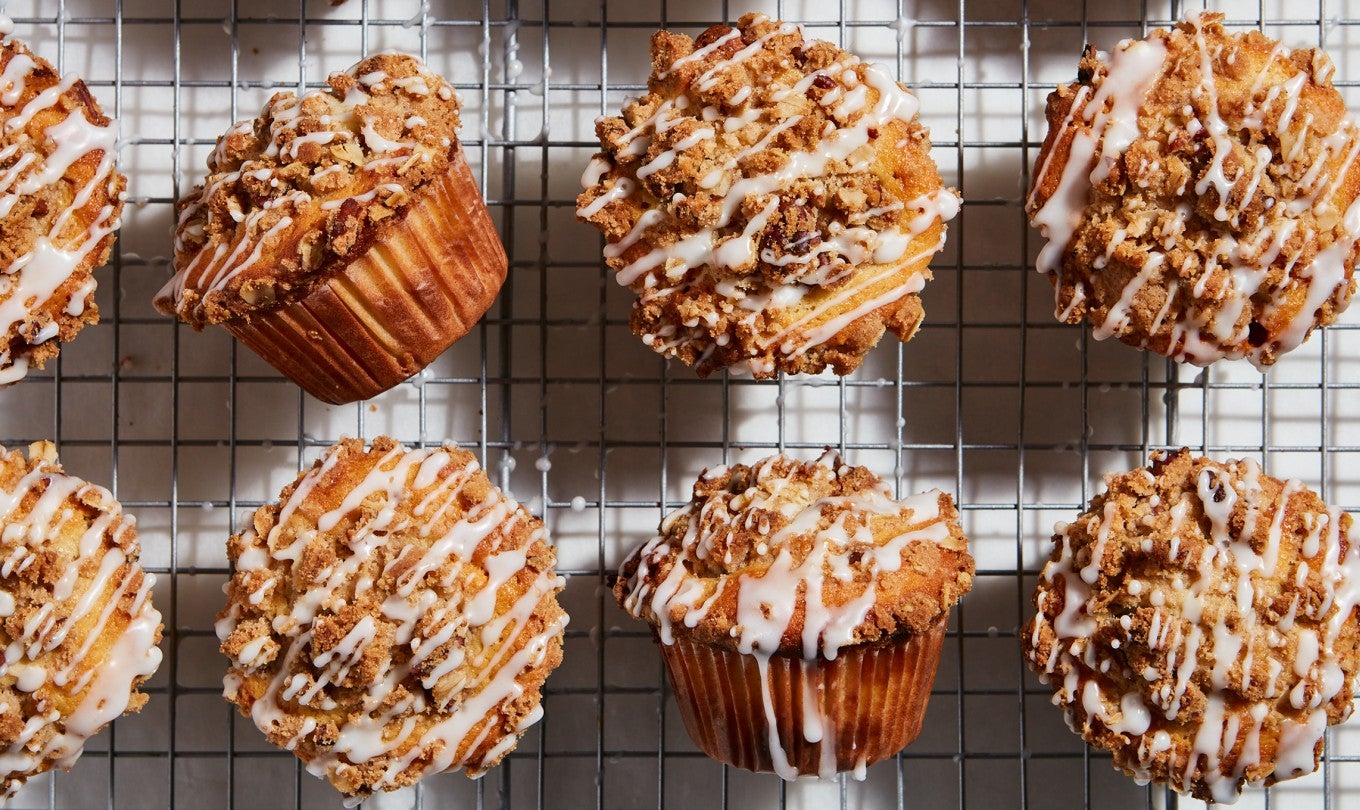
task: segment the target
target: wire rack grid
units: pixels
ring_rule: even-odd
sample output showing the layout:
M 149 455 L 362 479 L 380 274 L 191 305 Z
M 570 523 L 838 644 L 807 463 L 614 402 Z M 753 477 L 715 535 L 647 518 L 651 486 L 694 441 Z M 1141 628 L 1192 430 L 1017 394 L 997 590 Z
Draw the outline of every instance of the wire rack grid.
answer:
M 64 70 L 76 70 L 122 125 L 121 163 L 131 194 L 117 248 L 97 291 L 103 320 L 65 348 L 59 363 L 0 394 L 0 441 L 9 446 L 55 438 L 68 470 L 109 485 L 139 521 L 144 563 L 160 577 L 155 598 L 166 618 L 165 659 L 146 708 L 99 735 L 72 771 L 34 779 L 10 807 L 337 807 L 337 797 L 220 700 L 221 658 L 211 628 L 228 572 L 223 540 L 338 436 L 390 434 L 412 444 L 457 440 L 548 523 L 556 542 L 570 616 L 564 664 L 548 683 L 545 717 L 503 765 L 476 783 L 451 774 L 367 803 L 371 807 L 1162 807 L 1200 805 L 1129 781 L 1067 731 L 1043 688 L 1022 666 L 1017 636 L 1053 522 L 1075 515 L 1105 472 L 1133 467 L 1154 447 L 1188 445 L 1214 455 L 1255 455 L 1272 474 L 1298 477 L 1344 508 L 1360 510 L 1360 333 L 1354 316 L 1316 336 L 1263 377 L 1238 363 L 1203 371 L 1178 366 L 1053 322 L 1050 287 L 1031 270 L 1037 241 L 1026 225 L 1021 200 L 1043 130 L 1043 98 L 1071 76 L 1084 41 L 1109 45 L 1201 8 L 1179 2 L 1040 0 L 835 0 L 723 2 L 556 0 L 351 0 L 334 8 L 323 0 L 10 0 L 17 33 Z M 700 381 L 688 369 L 666 365 L 627 332 L 628 296 L 602 270 L 597 236 L 573 219 L 579 172 L 594 149 L 592 120 L 645 88 L 648 35 L 660 26 L 695 32 L 753 9 L 805 24 L 809 32 L 891 66 L 919 96 L 943 174 L 967 199 L 924 296 L 928 322 L 908 346 L 881 345 L 855 375 L 752 381 L 725 377 Z M 827 444 L 892 479 L 901 494 L 939 485 L 960 502 L 979 568 L 974 590 L 955 614 L 921 738 L 896 759 L 870 768 L 866 782 L 791 783 L 725 768 L 700 754 L 685 735 L 649 635 L 614 607 L 607 578 L 626 550 L 650 534 L 702 467 L 787 450 L 808 456 Z M 463 141 L 512 260 L 501 299 L 480 326 L 421 375 L 369 403 L 334 408 L 310 399 L 217 329 L 197 334 L 155 314 L 148 301 L 167 276 L 174 201 L 196 181 L 216 138 L 232 121 L 253 115 L 273 91 L 318 87 L 328 73 L 382 48 L 418 53 L 456 84 L 463 101 Z M 1258 27 L 1292 45 L 1325 45 L 1336 59 L 1344 95 L 1360 103 L 1360 9 L 1337 0 L 1223 3 L 1232 27 Z M 1243 807 L 1360 807 L 1360 730 L 1332 730 L 1321 773 L 1243 798 Z

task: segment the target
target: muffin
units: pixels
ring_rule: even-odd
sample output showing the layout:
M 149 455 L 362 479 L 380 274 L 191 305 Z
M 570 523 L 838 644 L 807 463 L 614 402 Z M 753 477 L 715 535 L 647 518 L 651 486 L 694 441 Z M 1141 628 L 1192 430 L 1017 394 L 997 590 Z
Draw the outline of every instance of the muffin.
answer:
M 123 713 L 139 711 L 148 698 L 137 689 L 160 665 L 161 616 L 150 600 L 155 578 L 138 564 L 140 549 L 133 517 L 125 515 L 109 491 L 63 472 L 50 441 L 31 444 L 27 461 L 17 450 L 0 455 L 0 560 L 0 647 L 5 651 L 0 666 L 0 766 L 5 798 L 14 794 L 30 776 L 58 767 L 69 769 L 81 754 L 85 741 Z
M 506 275 L 507 258 L 457 139 L 459 103 L 452 87 L 412 56 L 382 53 L 328 78 L 328 87 L 299 98 L 289 91 L 273 95 L 258 119 L 238 123 L 219 140 L 208 161 L 208 178 L 180 202 L 174 254 L 175 275 L 155 297 L 156 307 L 199 329 L 217 323 L 319 400 L 337 404 L 373 397 L 421 370 L 476 323 L 493 302 Z
M 772 771 L 785 779 L 852 771 L 862 778 L 866 766 L 896 754 L 919 734 L 952 605 L 971 588 L 973 563 L 950 496 L 936 490 L 895 502 L 886 484 L 866 468 L 849 466 L 831 451 L 812 463 L 777 455 L 754 464 L 707 469 L 694 484 L 692 502 L 663 519 L 659 534 L 626 558 L 615 586 L 616 601 L 631 615 L 650 624 L 659 643 L 685 725 L 697 745 L 712 758 L 753 771 Z
M 733 27 L 714 25 L 696 39 L 662 30 L 651 37 L 653 69 L 646 94 L 595 125 L 601 148 L 583 175 L 577 217 L 599 228 L 609 242 L 603 254 L 617 281 L 636 293 L 630 327 L 651 349 L 695 367 L 701 377 L 726 368 L 764 378 L 783 372 L 818 373 L 829 366 L 842 375 L 852 372 L 888 329 L 905 342 L 919 329 L 923 315 L 919 294 L 930 277 L 929 261 L 944 244 L 946 222 L 958 212 L 959 198 L 941 183 L 926 130 L 917 119 L 918 101 L 881 65 L 865 63 L 827 42 L 805 38 L 799 26 L 748 13 Z
M 542 523 L 494 486 L 471 454 L 452 445 L 412 450 L 382 436 L 367 451 L 358 439 L 344 439 L 282 491 L 279 501 L 257 509 L 250 528 L 230 539 L 227 552 L 236 569 L 226 589 L 228 601 L 216 624 L 222 652 L 231 659 L 223 693 L 276 745 L 295 753 L 310 773 L 327 780 L 354 803 L 377 790 L 395 790 L 433 774 L 460 767 L 476 777 L 504 758 L 541 714 L 541 688 L 546 677 L 560 662 L 566 616 L 555 599 L 564 582 L 554 571 L 555 556 Z
M 11 37 L 12 22 L 0 17 L 0 148 L 0 266 L 0 386 L 23 380 L 30 368 L 42 368 L 60 353 L 60 344 L 73 339 L 83 327 L 98 321 L 93 270 L 105 264 L 114 242 L 125 198 L 126 179 L 115 170 L 117 126 L 102 110 L 83 82 L 71 74 L 62 78 L 48 62 L 31 52 L 25 44 Z
M 1323 52 L 1312 49 L 1291 50 L 1257 32 L 1227 33 L 1219 13 L 1206 13 L 1141 40 L 1121 42 L 1108 56 L 1088 45 L 1075 82 L 1050 94 L 1046 111 L 1049 129 L 1037 162 L 1026 211 L 1048 241 L 1036 263 L 1055 285 L 1055 317 L 1070 324 L 1088 320 L 1097 339 L 1112 337 L 1179 361 L 1200 365 L 1244 357 L 1263 369 L 1301 344 L 1315 327 L 1332 323 L 1351 301 L 1360 232 L 1360 132 L 1331 81 L 1335 66 Z
M 1268 477 L 1252 460 L 1216 462 L 1182 451 L 1154 453 L 1149 467 L 1106 477 L 1106 488 L 1073 523 L 1056 527 L 1053 550 L 1033 597 L 1038 613 L 1023 634 L 1027 660 L 1040 678 L 1051 685 L 1068 722 L 1090 745 L 1113 753 L 1114 765 L 1144 783 L 1152 779 L 1204 800 L 1226 803 L 1237 800 L 1244 782 L 1271 784 L 1316 770 L 1326 728 L 1349 717 L 1357 667 L 1360 538 L 1349 515 L 1326 505 L 1301 483 Z

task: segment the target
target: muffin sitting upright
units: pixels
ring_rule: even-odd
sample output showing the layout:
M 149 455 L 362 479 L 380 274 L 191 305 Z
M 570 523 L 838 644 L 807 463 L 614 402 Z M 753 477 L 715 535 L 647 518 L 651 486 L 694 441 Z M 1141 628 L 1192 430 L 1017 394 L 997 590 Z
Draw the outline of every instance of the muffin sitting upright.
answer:
M 1036 263 L 1056 286 L 1056 318 L 1073 324 L 1088 319 L 1098 340 L 1111 336 L 1180 361 L 1206 365 L 1220 359 L 1246 358 L 1263 368 L 1302 343 L 1314 327 L 1332 323 L 1351 300 L 1360 233 L 1360 132 L 1330 81 L 1335 66 L 1323 53 L 1312 49 L 1291 51 L 1257 32 L 1230 35 L 1221 27 L 1222 14 L 1207 13 L 1140 41 L 1125 40 L 1108 57 L 1088 46 L 1075 83 L 1050 94 L 1046 115 L 1051 126 L 1038 159 L 1027 210 L 1048 241 Z
M 89 738 L 126 711 L 139 711 L 148 698 L 137 689 L 160 666 L 161 617 L 150 599 L 156 578 L 139 565 L 140 546 L 134 522 L 109 491 L 63 472 L 50 441 L 31 444 L 27 461 L 17 450 L 0 456 L 0 644 L 0 795 L 10 797 L 29 777 L 56 767 L 71 768 Z
M 695 40 L 661 30 L 652 37 L 653 67 L 648 94 L 626 106 L 621 117 L 601 118 L 595 125 L 602 148 L 583 175 L 577 215 L 605 233 L 605 257 L 618 282 L 637 294 L 630 326 L 653 350 L 692 365 L 704 376 L 726 367 L 768 378 L 778 371 L 816 373 L 830 366 L 842 376 L 854 370 L 887 328 L 905 341 L 917 331 L 923 317 L 919 294 L 930 275 L 927 264 L 944 243 L 945 223 L 957 213 L 959 199 L 941 184 L 926 131 L 917 120 L 918 101 L 881 66 L 865 63 L 827 42 L 805 39 L 798 27 L 748 13 L 735 28 L 712 26 Z
M 1051 688 L 1071 727 L 1094 746 L 1112 752 L 1115 765 L 1143 782 L 1154 779 L 1207 801 L 1235 802 L 1245 782 L 1270 784 L 1315 771 L 1327 726 L 1349 718 L 1360 660 L 1360 536 L 1350 515 L 1328 506 L 1298 482 L 1270 478 L 1253 461 L 1214 462 L 1182 451 L 1153 454 L 1151 466 L 1107 477 L 1105 489 L 1074 522 L 1056 527 L 1053 550 L 1033 597 L 1038 614 L 1022 635 L 1031 667 Z
M 630 614 L 649 623 L 658 639 L 686 728 L 701 750 L 723 762 L 754 771 L 773 771 L 784 778 L 852 771 L 862 777 L 866 766 L 896 754 L 920 733 L 951 607 L 971 588 L 973 563 L 950 496 L 936 490 L 895 502 L 886 484 L 866 468 L 848 466 L 831 450 L 815 462 L 804 463 L 778 454 L 756 464 L 707 469 L 694 485 L 691 503 L 664 518 L 659 535 L 635 550 L 623 564 L 614 592 L 619 603 Z
M 386 437 L 378 437 L 367 451 L 358 439 L 343 439 L 282 492 L 279 502 L 260 507 L 249 529 L 231 538 L 227 550 L 235 568 L 216 630 L 232 666 L 224 681 L 226 695 L 276 745 L 296 753 L 313 775 L 326 778 L 354 804 L 377 790 L 395 790 L 433 774 L 460 767 L 477 777 L 505 757 L 542 714 L 541 691 L 545 678 L 560 662 L 566 617 L 555 597 L 563 586 L 543 524 L 493 485 L 471 454 L 453 446 L 411 450 Z
M 83 82 L 73 75 L 59 76 L 52 66 L 13 37 L 11 20 L 0 16 L 0 154 L 0 322 L 0 385 L 17 382 L 58 355 L 61 342 L 71 340 L 86 325 L 98 322 L 93 271 L 104 264 L 113 245 L 122 212 L 126 180 L 115 168 L 117 129 L 113 121 L 105 116 Z
M 506 275 L 507 259 L 458 142 L 458 102 L 452 87 L 410 55 L 386 54 L 366 58 L 346 72 L 330 75 L 328 88 L 299 97 L 287 92 L 275 94 L 257 120 L 240 122 L 219 140 L 208 162 L 209 178 L 181 201 L 174 256 L 176 275 L 156 296 L 156 307 L 198 328 L 218 323 L 314 396 L 335 404 L 373 397 L 422 369 L 474 325 L 492 303 Z

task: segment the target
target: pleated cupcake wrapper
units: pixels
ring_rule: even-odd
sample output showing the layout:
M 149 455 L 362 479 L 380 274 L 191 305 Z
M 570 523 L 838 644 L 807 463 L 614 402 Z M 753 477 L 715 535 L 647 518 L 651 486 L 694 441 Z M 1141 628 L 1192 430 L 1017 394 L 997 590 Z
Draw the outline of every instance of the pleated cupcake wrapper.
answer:
M 402 221 L 388 225 L 364 254 L 307 295 L 271 311 L 223 323 L 230 333 L 316 398 L 336 405 L 374 397 L 423 369 L 454 342 L 469 332 L 494 301 L 507 272 L 506 254 L 467 163 L 459 153 L 445 176 L 420 189 Z
M 842 649 L 835 660 L 805 661 L 797 656 L 772 655 L 764 668 L 758 657 L 683 639 L 661 647 L 681 714 L 691 738 L 707 755 L 730 765 L 757 772 L 776 772 L 776 752 L 771 749 L 769 716 L 773 716 L 782 757 L 801 776 L 831 776 L 830 771 L 853 771 L 894 755 L 919 736 L 940 655 L 948 615 L 925 633 L 881 646 L 865 645 Z M 761 676 L 768 680 L 768 695 L 762 695 Z

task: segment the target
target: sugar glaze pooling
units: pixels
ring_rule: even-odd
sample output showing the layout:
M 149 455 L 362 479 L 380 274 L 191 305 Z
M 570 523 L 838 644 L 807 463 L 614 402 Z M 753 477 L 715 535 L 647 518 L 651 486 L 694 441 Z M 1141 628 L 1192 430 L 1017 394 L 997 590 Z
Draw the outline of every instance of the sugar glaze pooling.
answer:
M 768 538 L 758 553 L 775 552 L 773 562 L 760 575 L 744 574 L 722 578 L 712 593 L 679 562 L 653 588 L 648 571 L 661 567 L 672 551 L 667 532 L 679 521 L 687 522 L 679 557 L 703 560 L 715 555 L 721 536 L 700 530 L 706 513 L 723 507 L 716 498 L 697 506 L 693 503 L 669 513 L 661 524 L 661 533 L 633 552 L 639 563 L 623 607 L 636 618 L 654 617 L 660 643 L 674 644 L 673 613 L 680 611 L 685 627 L 695 628 L 729 589 L 737 592 L 737 611 L 732 633 L 738 651 L 754 657 L 759 670 L 768 742 L 776 773 L 786 781 L 799 777 L 779 740 L 769 673 L 769 659 L 778 650 L 800 604 L 806 606 L 800 642 L 803 684 L 811 682 L 806 675 L 817 659 L 834 660 L 842 647 L 855 643 L 855 634 L 878 599 L 877 574 L 898 570 L 906 545 L 920 542 L 939 543 L 950 538 L 949 525 L 939 506 L 944 494 L 935 489 L 895 502 L 886 483 L 854 495 L 826 497 L 791 512 L 789 503 L 776 503 L 779 491 L 790 482 L 776 479 L 768 500 L 753 486 L 744 497 L 744 509 L 779 509 L 791 522 Z M 847 527 L 846 518 L 851 514 L 903 516 L 912 524 L 907 531 L 878 544 L 868 526 Z M 840 606 L 827 606 L 822 597 L 828 576 L 847 582 L 857 567 L 869 575 L 864 592 Z M 838 739 L 818 700 L 804 697 L 802 734 L 809 743 Z M 835 746 L 821 745 L 818 777 L 831 779 L 838 772 Z M 798 562 L 788 550 L 792 539 L 815 532 L 811 553 Z M 815 462 L 818 474 L 832 476 L 843 463 L 837 453 L 828 451 Z M 771 467 L 783 458 L 775 455 L 752 467 L 752 480 L 771 481 Z M 818 529 L 824 507 L 840 513 L 828 527 Z M 702 478 L 711 480 L 726 475 L 727 467 L 706 469 Z M 863 780 L 866 763 L 862 759 L 853 774 Z M 765 535 L 770 527 L 756 528 Z

